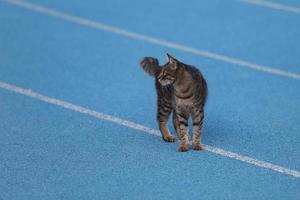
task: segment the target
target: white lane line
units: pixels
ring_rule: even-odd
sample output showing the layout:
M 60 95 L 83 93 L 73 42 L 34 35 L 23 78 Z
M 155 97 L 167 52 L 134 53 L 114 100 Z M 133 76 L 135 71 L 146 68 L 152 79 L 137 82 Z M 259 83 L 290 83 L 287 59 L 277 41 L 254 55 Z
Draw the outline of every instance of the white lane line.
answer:
M 239 1 L 247 3 L 254 4 L 259 6 L 271 8 L 272 9 L 281 10 L 298 14 L 300 14 L 300 8 L 292 6 L 290 6 L 282 4 L 272 2 L 263 0 L 239 0 Z
M 252 63 L 235 58 L 230 57 L 203 50 L 198 49 L 191 47 L 179 44 L 165 40 L 149 36 L 133 32 L 94 21 L 71 15 L 67 14 L 35 4 L 23 1 L 17 0 L 1 0 L 1 1 L 33 11 L 47 15 L 62 19 L 70 22 L 104 31 L 110 32 L 130 38 L 146 42 L 153 44 L 178 50 L 194 54 L 200 56 L 220 61 L 225 62 L 244 67 L 271 74 L 298 80 L 300 80 L 300 74 L 278 69 L 271 67 Z
M 117 124 L 141 131 L 157 136 L 161 136 L 159 131 L 130 121 L 125 120 L 103 113 L 99 112 L 86 108 L 67 102 L 57 99 L 46 96 L 35 92 L 30 89 L 26 89 L 19 87 L 0 81 L 0 88 L 12 92 L 20 94 L 54 105 L 62 107 L 66 109 L 85 114 L 99 119 L 108 121 Z M 210 152 L 237 160 L 251 164 L 260 167 L 268 169 L 299 178 L 300 178 L 300 172 L 298 171 L 283 167 L 267 162 L 259 160 L 246 156 L 245 156 L 219 148 L 207 145 L 204 145 L 204 149 Z

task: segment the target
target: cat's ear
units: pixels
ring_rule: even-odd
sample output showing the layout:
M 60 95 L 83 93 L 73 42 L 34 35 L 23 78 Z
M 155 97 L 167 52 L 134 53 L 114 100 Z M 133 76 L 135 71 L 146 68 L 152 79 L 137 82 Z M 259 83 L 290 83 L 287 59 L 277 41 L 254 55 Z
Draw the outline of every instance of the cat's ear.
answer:
M 167 54 L 167 60 L 170 64 L 172 67 L 172 68 L 176 69 L 177 67 L 179 62 L 173 57 L 169 54 L 167 52 L 166 56 Z
M 170 63 L 174 63 L 178 61 L 168 53 L 166 55 L 167 57 L 167 61 Z

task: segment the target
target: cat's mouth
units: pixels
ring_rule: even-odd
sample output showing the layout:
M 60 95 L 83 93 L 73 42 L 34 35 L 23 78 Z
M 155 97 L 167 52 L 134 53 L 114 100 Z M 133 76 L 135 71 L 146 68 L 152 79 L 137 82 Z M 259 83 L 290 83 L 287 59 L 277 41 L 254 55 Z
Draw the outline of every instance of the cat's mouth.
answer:
M 172 84 L 172 81 L 170 80 L 159 80 L 159 81 L 162 86 L 166 86 Z

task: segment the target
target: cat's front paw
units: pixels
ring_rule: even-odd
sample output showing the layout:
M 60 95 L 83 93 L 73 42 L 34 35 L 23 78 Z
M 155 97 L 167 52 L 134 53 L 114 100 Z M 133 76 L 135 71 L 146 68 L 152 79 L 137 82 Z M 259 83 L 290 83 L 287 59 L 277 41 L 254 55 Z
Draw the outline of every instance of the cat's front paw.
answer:
M 178 152 L 184 152 L 188 151 L 188 145 L 182 144 L 180 144 L 177 149 Z
M 199 143 L 194 143 L 192 144 L 193 150 L 194 150 L 198 151 L 203 150 L 203 146 Z
M 164 141 L 169 142 L 175 142 L 176 141 L 176 137 L 172 136 L 173 135 L 169 135 L 165 137 L 163 137 L 163 139 Z

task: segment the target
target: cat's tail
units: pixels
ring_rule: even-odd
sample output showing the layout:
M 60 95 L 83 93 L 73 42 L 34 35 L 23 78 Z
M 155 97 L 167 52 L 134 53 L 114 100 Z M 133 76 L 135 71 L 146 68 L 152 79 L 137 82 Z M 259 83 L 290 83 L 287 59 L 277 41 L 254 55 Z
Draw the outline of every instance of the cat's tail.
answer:
M 150 75 L 154 77 L 157 77 L 162 68 L 163 67 L 159 66 L 159 62 L 158 59 L 151 57 L 145 57 L 141 60 L 140 65 L 143 69 L 146 72 Z

